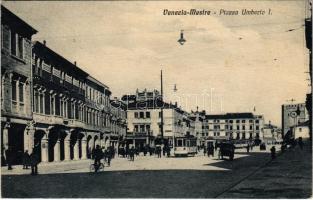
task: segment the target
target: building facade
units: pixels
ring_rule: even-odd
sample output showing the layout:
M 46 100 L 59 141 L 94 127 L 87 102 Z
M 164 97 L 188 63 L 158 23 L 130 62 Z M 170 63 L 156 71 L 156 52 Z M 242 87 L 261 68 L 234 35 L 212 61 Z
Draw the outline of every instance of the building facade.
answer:
M 290 128 L 306 121 L 309 120 L 308 113 L 306 107 L 304 103 L 299 103 L 301 104 L 290 104 L 282 105 L 282 131 L 283 137 L 286 136 L 286 135 L 289 130 L 289 132 L 291 131 Z
M 215 115 L 206 115 L 206 122 L 208 125 L 208 138 L 216 140 L 226 140 L 230 139 L 239 140 L 247 140 L 262 139 L 263 135 L 262 129 L 264 125 L 264 119 L 262 115 L 254 115 L 251 113 L 225 113 L 227 114 Z
M 127 109 L 127 136 L 128 144 L 131 144 L 141 148 L 146 145 L 153 146 L 161 142 L 162 135 L 161 116 L 163 111 L 163 135 L 164 143 L 172 146 L 174 137 L 190 136 L 194 136 L 195 132 L 195 123 L 193 117 L 188 113 L 182 110 L 175 105 L 170 104 L 165 102 L 162 102 L 159 97 L 159 92 L 155 90 L 151 92 L 144 90 L 142 93 L 137 90 L 136 95 L 125 95 L 121 98 L 126 102 L 128 102 Z M 139 102 L 137 99 L 139 93 Z M 154 93 L 152 94 L 144 94 L 146 93 Z M 152 98 L 147 98 L 148 95 Z
M 35 42 L 33 46 L 33 120 L 33 127 L 34 131 L 25 138 L 25 150 L 28 145 L 28 151 L 31 152 L 33 147 L 36 152 L 40 155 L 41 161 L 46 162 L 69 160 L 74 160 L 90 158 L 92 150 L 98 145 L 103 147 L 110 145 L 110 140 L 114 135 L 111 128 L 115 122 L 112 118 L 110 98 L 111 93 L 108 87 L 97 80 L 76 66 L 76 63 L 72 63 L 67 60 L 46 46 L 46 43 Z
M 13 164 L 21 162 L 21 157 L 24 150 L 24 138 L 32 127 L 32 90 L 31 53 L 32 37 L 37 31 L 21 19 L 1 5 L 1 8 L 1 71 L 1 154 L 2 158 L 5 158 L 5 151 L 10 148 L 10 150 L 14 156 Z
M 281 129 L 274 125 L 269 122 L 268 124 L 264 124 L 263 131 L 263 138 L 261 138 L 262 141 L 266 143 L 272 143 L 270 144 L 277 142 L 281 142 L 282 140 Z

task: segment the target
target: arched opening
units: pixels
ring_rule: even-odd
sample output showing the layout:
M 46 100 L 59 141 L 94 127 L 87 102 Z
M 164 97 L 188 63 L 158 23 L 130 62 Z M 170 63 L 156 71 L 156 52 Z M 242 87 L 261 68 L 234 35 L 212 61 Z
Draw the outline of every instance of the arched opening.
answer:
M 93 141 L 91 136 L 89 134 L 87 137 L 87 158 L 90 159 L 92 158 L 91 154 L 92 152 L 92 148 L 91 150 L 92 146 L 92 143 Z
M 45 132 L 42 130 L 37 130 L 36 132 L 35 130 L 34 137 L 34 145 L 33 152 L 38 155 L 39 161 L 41 161 L 41 156 L 42 158 L 41 151 L 41 141 L 44 136 L 45 136 Z
M 78 142 L 78 134 L 80 134 L 76 131 L 72 131 L 71 135 L 70 136 L 70 158 L 71 160 L 74 159 L 74 145 L 75 147 L 77 140 Z
M 49 130 L 48 139 L 48 160 L 49 162 L 53 162 L 55 159 L 55 154 L 54 156 L 55 150 L 54 148 L 57 142 L 59 137 L 58 138 L 59 133 L 58 135 L 58 130 L 56 128 Z
M 64 146 L 65 144 L 64 142 L 67 135 L 67 133 L 63 130 L 62 130 L 59 135 L 60 145 L 60 159 L 62 162 L 65 158 L 65 150 Z
M 79 149 L 79 157 L 81 160 L 83 151 L 82 149 L 84 147 L 82 145 L 82 141 L 85 136 L 83 133 L 79 133 L 78 136 L 78 143 L 79 147 L 78 145 Z
M 22 162 L 22 158 L 24 150 L 24 132 L 26 125 L 20 124 L 13 124 L 12 122 L 11 126 L 8 131 L 8 145 L 10 149 L 11 147 L 12 153 L 12 158 L 13 156 L 12 163 L 13 164 L 21 164 Z

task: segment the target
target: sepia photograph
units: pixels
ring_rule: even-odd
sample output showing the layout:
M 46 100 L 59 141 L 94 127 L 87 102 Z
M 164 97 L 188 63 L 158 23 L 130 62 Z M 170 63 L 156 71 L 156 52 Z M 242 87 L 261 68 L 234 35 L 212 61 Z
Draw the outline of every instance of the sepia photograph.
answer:
M 1 1 L 1 198 L 76 198 L 191 199 L 312 199 L 312 0 L 306 0 L 146 0 L 117 1 L 112 0 L 94 1 Z

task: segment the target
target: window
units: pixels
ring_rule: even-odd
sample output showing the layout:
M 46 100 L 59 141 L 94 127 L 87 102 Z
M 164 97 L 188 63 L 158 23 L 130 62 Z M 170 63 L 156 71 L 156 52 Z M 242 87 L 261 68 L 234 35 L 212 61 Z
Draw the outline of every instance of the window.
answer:
M 150 125 L 146 125 L 146 130 L 149 131 L 150 131 Z
M 39 96 L 39 103 L 40 105 L 39 110 L 40 108 L 39 112 L 42 113 L 43 113 L 43 104 L 44 104 L 43 100 L 43 96 L 41 93 Z
M 249 123 L 253 123 L 253 120 L 249 120 Z
M 236 123 L 240 123 L 240 120 L 236 120 Z
M 299 132 L 302 132 L 302 128 L 299 128 Z
M 14 79 L 12 82 L 12 100 L 15 101 L 17 100 L 16 86 L 16 82 Z
M 134 127 L 134 131 L 137 132 L 138 132 L 138 125 L 135 125 Z
M 16 33 L 12 31 L 11 32 L 11 54 L 16 55 Z
M 19 35 L 13 31 L 11 31 L 11 54 L 18 57 L 19 58 L 23 59 L 24 57 L 24 38 L 20 35 Z
M 145 130 L 145 126 L 144 125 L 140 125 L 140 132 L 144 132 Z
M 245 123 L 245 120 L 242 120 L 242 123 Z
M 233 130 L 233 126 L 229 126 L 229 129 L 232 130 Z
M 229 120 L 230 123 L 233 123 L 233 120 Z
M 24 84 L 23 83 L 19 83 L 19 100 L 20 102 L 24 102 Z
M 245 132 L 243 132 L 242 135 L 242 139 L 245 139 Z
M 250 124 L 250 130 L 254 129 L 253 128 L 252 124 L 251 126 Z
M 245 130 L 245 125 L 243 125 L 242 128 L 242 130 Z
M 144 112 L 140 112 L 140 114 L 139 112 L 140 118 L 144 118 Z
M 240 126 L 238 124 L 237 126 L 237 130 L 240 130 Z
M 135 112 L 134 115 L 135 118 L 138 118 L 138 112 Z
M 257 123 L 259 123 L 259 120 L 254 121 Z
M 259 130 L 259 126 L 256 126 L 256 130 Z
M 150 112 L 146 112 L 146 118 L 150 118 Z

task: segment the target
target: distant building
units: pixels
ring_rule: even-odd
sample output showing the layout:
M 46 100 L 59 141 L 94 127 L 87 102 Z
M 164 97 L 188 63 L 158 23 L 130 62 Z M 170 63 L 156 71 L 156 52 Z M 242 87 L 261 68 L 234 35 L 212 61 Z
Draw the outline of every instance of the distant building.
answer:
M 283 137 L 285 136 L 292 126 L 295 126 L 299 124 L 308 120 L 308 113 L 306 107 L 304 103 L 300 103 L 298 104 L 294 104 L 282 105 L 282 131 Z
M 309 130 L 310 132 L 309 127 L 309 121 L 305 121 L 307 122 L 299 123 L 298 125 L 291 127 L 293 136 L 293 138 L 298 139 L 300 137 L 302 137 L 304 139 L 309 139 L 310 137 Z
M 262 115 L 254 115 L 251 113 L 225 113 L 227 114 L 213 115 L 206 115 L 206 120 L 208 124 L 208 133 L 209 139 L 220 140 L 232 139 L 239 140 L 249 140 L 260 139 L 263 137 L 263 133 L 262 129 L 264 124 L 264 119 Z
M 146 145 L 154 146 L 156 144 L 161 142 L 162 135 L 161 118 L 161 108 L 163 108 L 163 136 L 165 144 L 169 144 L 171 146 L 173 143 L 173 137 L 178 136 L 194 136 L 195 126 L 193 118 L 190 114 L 178 108 L 176 104 L 174 105 L 170 103 L 162 102 L 158 97 L 159 91 L 154 91 L 150 92 L 146 90 L 138 96 L 138 89 L 137 91 L 137 95 L 125 95 L 121 98 L 124 102 L 128 102 L 127 107 L 127 123 L 128 129 L 126 137 L 128 145 L 134 145 L 140 148 Z M 132 101 L 129 101 L 128 97 L 131 97 Z M 151 96 L 150 96 L 146 93 L 151 93 Z M 138 97 L 140 101 L 137 100 Z
M 271 143 L 280 142 L 282 141 L 281 130 L 277 126 L 273 125 L 269 122 L 269 124 L 264 124 L 263 131 L 263 138 L 260 139 L 266 143 Z
M 21 156 L 24 151 L 24 139 L 28 134 L 32 134 L 33 128 L 31 123 L 32 121 L 32 77 L 31 68 L 32 59 L 31 55 L 32 49 L 32 35 L 37 34 L 36 30 L 3 6 L 1 6 L 1 88 L 1 156 L 5 157 L 4 152 L 10 147 L 15 157 L 14 163 L 21 163 Z
M 197 145 L 199 145 L 199 146 L 205 143 L 206 138 L 207 140 L 208 134 L 208 125 L 206 122 L 206 113 L 204 110 L 200 112 L 200 111 L 197 110 L 196 112 L 191 112 L 192 119 L 194 120 L 195 126 L 195 135 L 197 138 Z

